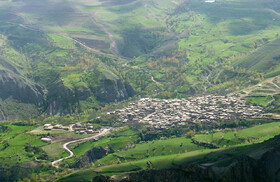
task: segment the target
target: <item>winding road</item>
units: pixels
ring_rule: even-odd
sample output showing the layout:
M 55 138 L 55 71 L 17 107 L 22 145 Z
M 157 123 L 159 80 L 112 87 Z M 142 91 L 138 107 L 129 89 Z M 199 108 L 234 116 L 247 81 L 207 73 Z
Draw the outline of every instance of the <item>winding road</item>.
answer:
M 68 145 L 81 142 L 87 141 L 92 139 L 96 139 L 96 140 L 110 133 L 111 130 L 107 128 L 105 129 L 104 129 L 97 134 L 90 137 L 80 139 L 67 142 L 63 144 L 63 148 L 68 151 L 70 155 L 66 157 L 62 158 L 52 162 L 51 165 L 56 168 L 60 167 L 59 166 L 59 163 L 64 160 L 71 158 L 75 155 L 74 154 L 68 147 Z
M 102 24 L 97 21 L 94 16 L 95 16 L 97 12 L 95 12 L 91 15 L 88 15 L 92 22 L 102 31 L 106 34 L 110 41 L 110 46 L 112 54 L 116 56 L 121 56 L 118 49 L 116 41 L 112 33 Z

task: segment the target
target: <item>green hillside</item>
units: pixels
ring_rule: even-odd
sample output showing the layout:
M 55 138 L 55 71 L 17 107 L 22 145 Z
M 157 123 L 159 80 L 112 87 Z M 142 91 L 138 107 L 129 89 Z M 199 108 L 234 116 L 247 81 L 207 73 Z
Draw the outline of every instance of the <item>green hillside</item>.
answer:
M 251 70 L 255 70 L 263 73 L 265 77 L 271 77 L 279 75 L 279 62 L 280 40 L 278 39 L 276 40 L 268 43 L 260 48 L 249 54 L 249 55 L 242 59 L 237 61 L 237 65 Z
M 16 0 L 1 0 L 0 5 L 0 181 L 92 181 L 93 177 L 103 174 L 111 176 L 118 175 L 125 176 L 129 173 L 149 170 L 177 169 L 186 165 L 204 164 L 227 168 L 240 154 L 252 157 L 253 153 L 261 158 L 266 145 L 271 145 L 279 134 L 280 78 L 280 3 L 276 0 L 217 0 L 213 1 L 195 0 L 86 0 L 79 1 L 61 0 Z M 197 103 L 190 103 L 190 111 L 177 104 L 170 106 L 168 99 L 161 102 L 163 107 L 172 117 L 167 121 L 163 113 L 158 112 L 159 106 L 153 106 L 153 100 L 147 103 L 139 98 L 176 99 L 174 102 L 195 98 Z M 72 157 L 62 160 L 55 165 L 51 162 L 69 156 L 65 146 L 69 142 L 68 147 L 73 153 Z M 236 107 L 245 109 L 248 113 L 235 112 Z M 181 115 L 189 116 L 174 124 Z M 156 124 L 163 122 L 171 122 L 163 127 Z M 149 117 L 158 114 L 160 119 L 156 120 Z M 52 141 L 44 142 L 40 139 L 48 137 Z M 215 99 L 204 101 L 206 95 Z M 221 102 L 216 96 L 225 96 Z M 223 114 L 219 119 L 215 118 L 216 114 Z M 230 102 L 224 109 L 223 102 Z M 210 116 L 198 115 L 199 111 Z M 169 109 L 176 107 L 174 112 Z M 139 116 L 133 114 L 139 111 Z M 183 112 L 175 114 L 177 110 Z

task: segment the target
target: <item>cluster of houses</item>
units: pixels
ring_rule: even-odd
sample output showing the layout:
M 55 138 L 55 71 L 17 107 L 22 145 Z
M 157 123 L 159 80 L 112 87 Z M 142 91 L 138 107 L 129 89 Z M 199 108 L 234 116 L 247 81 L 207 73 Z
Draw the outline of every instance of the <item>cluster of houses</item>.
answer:
M 75 123 L 76 124 L 72 124 L 68 126 L 64 126 L 60 124 L 53 125 L 51 124 L 45 124 L 44 126 L 44 130 L 50 131 L 51 130 L 57 129 L 71 131 L 75 132 L 77 134 L 93 134 L 94 132 L 94 126 L 93 128 L 92 124 L 88 123 L 87 124 Z
M 48 131 L 55 129 L 59 129 L 68 130 L 71 128 L 68 126 L 64 126 L 60 124 L 53 125 L 51 124 L 44 124 L 44 130 L 50 130 Z
M 85 124 L 77 123 L 73 125 L 73 131 L 77 134 L 93 134 L 94 132 L 94 126 L 93 128 L 92 124 L 89 123 Z
M 147 124 L 157 129 L 176 127 L 184 125 L 188 123 L 194 123 L 199 122 L 203 123 L 214 124 L 220 121 L 229 121 L 235 119 L 242 119 L 258 117 L 262 113 L 262 108 L 258 106 L 252 106 L 246 105 L 245 101 L 232 96 L 219 96 L 209 95 L 207 96 L 198 97 L 194 97 L 187 99 L 171 99 L 169 100 L 161 99 L 141 98 L 138 102 L 130 104 L 127 108 L 116 110 L 112 112 L 108 112 L 107 115 L 114 115 L 118 116 L 118 121 L 125 123 L 131 123 L 135 122 Z

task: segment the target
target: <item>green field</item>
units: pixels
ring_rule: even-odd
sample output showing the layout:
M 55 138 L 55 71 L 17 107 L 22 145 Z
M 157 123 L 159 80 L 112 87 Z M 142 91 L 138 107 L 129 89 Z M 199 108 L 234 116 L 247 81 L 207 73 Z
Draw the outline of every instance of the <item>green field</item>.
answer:
M 249 55 L 243 59 L 242 59 L 237 62 L 240 66 L 261 72 L 265 73 L 266 78 L 267 77 L 271 77 L 279 75 L 279 51 L 280 51 L 279 47 L 280 43 L 280 39 L 277 37 L 278 38 L 274 41 L 268 43 L 264 46 Z
M 126 150 L 127 151 L 119 152 L 115 153 L 114 155 L 121 158 L 135 159 L 139 159 L 143 158 L 156 156 L 173 154 L 180 153 L 185 153 L 197 150 L 203 149 L 203 147 L 200 147 L 192 143 L 191 139 L 189 139 L 185 137 L 180 137 L 178 138 L 168 139 L 164 140 L 160 140 L 145 142 L 141 144 L 137 144 L 134 148 Z
M 64 37 L 57 35 L 53 34 L 49 34 L 49 36 L 52 40 L 55 46 L 63 49 L 74 49 L 75 47 L 74 42 Z
M 278 122 L 271 122 L 273 123 L 264 124 L 244 129 L 239 129 L 235 132 L 236 131 L 215 132 L 212 138 L 212 134 L 199 134 L 194 136 L 195 140 L 196 140 L 203 143 L 212 143 L 220 147 L 230 146 L 235 145 L 237 145 L 245 143 L 259 143 L 274 137 L 275 136 L 280 134 L 280 129 L 279 131 L 280 123 Z
M 65 177 L 58 180 L 59 182 L 62 181 L 68 182 L 72 181 L 72 182 L 78 179 L 80 179 L 83 181 L 91 181 L 94 176 L 102 174 L 110 175 L 120 174 L 124 174 L 124 173 L 148 168 L 147 162 L 149 161 L 152 163 L 153 167 L 158 169 L 167 168 L 178 165 L 190 163 L 202 158 L 207 154 L 216 150 L 211 150 L 207 149 L 205 150 L 200 150 L 192 152 L 188 152 L 188 153 L 154 157 L 148 158 L 147 159 L 130 162 L 125 163 L 117 165 L 113 165 L 100 168 L 97 168 L 96 170 L 92 169 L 81 170 L 72 174 L 65 176 Z M 97 169 L 98 173 L 96 173 Z
M 234 155 L 238 155 L 242 153 L 246 154 L 250 154 L 259 149 L 256 145 L 275 136 L 280 134 L 279 130 L 280 124 L 278 121 L 265 124 L 257 125 L 249 128 L 238 129 L 235 135 L 235 131 L 214 132 L 213 137 L 213 144 L 219 147 L 218 149 L 207 149 L 206 147 L 202 147 L 192 143 L 191 139 L 184 137 L 163 139 L 139 143 L 124 150 L 110 154 L 103 158 L 95 162 L 92 168 L 84 170 L 79 170 L 64 177 L 57 181 L 75 181 L 75 179 L 81 179 L 84 181 L 90 181 L 95 175 L 105 174 L 110 176 L 116 174 L 124 174 L 128 172 L 136 171 L 152 167 L 146 162 L 150 161 L 154 169 L 169 168 L 184 164 L 184 165 L 202 160 L 215 160 L 215 158 L 223 153 L 230 156 Z M 192 137 L 200 143 L 211 143 L 212 138 L 212 134 L 197 134 Z M 82 150 L 84 145 L 82 143 L 81 148 Z M 219 163 L 223 161 L 215 161 Z M 230 159 L 225 159 L 226 161 Z
M 271 106 L 270 104 L 266 110 L 269 112 L 275 113 L 279 113 L 280 109 L 280 94 L 276 94 L 278 95 L 274 95 L 274 99 L 275 99 L 271 104 Z
M 3 127 L 8 127 L 7 131 L 5 131 L 1 132 L 0 141 L 0 160 L 2 165 L 6 167 L 9 167 L 14 165 L 17 163 L 22 163 L 31 161 L 35 159 L 36 158 L 40 158 L 41 156 L 45 154 L 38 148 L 47 144 L 45 143 L 40 140 L 40 136 L 34 135 L 28 133 L 24 133 L 34 127 L 30 126 L 6 125 L 0 125 Z M 31 147 L 29 148 L 25 148 L 29 146 Z
M 191 142 L 191 140 L 184 137 L 179 137 L 181 138 L 174 138 L 162 140 L 158 140 L 146 142 L 142 142 L 139 144 L 134 145 L 130 145 L 127 149 L 117 152 L 117 151 L 99 160 L 94 163 L 95 166 L 103 165 L 107 165 L 129 161 L 139 160 L 140 159 L 154 157 L 159 156 L 163 156 L 173 154 L 177 154 L 190 152 L 204 149 L 204 147 L 201 147 L 196 145 Z
M 266 106 L 272 101 L 272 97 L 270 96 L 258 96 L 254 97 L 247 97 L 244 99 L 250 103 L 260 105 L 265 107 Z

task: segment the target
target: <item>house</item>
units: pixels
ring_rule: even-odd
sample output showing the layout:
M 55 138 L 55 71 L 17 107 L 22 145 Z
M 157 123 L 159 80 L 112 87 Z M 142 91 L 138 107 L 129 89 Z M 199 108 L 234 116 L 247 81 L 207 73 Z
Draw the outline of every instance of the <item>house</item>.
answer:
M 87 132 L 83 130 L 82 130 L 78 132 L 80 133 L 78 134 L 85 134 Z
M 80 123 L 75 123 L 75 125 L 74 126 L 78 128 L 81 128 L 82 126 L 82 124 Z
M 52 128 L 57 129 L 63 129 L 63 126 L 61 124 L 57 124 Z
M 93 132 L 93 130 L 92 129 L 85 131 L 89 134 L 92 134 Z
M 49 127 L 53 125 L 51 124 L 44 124 L 45 125 L 42 127 L 46 128 L 44 127 Z
M 44 127 L 44 130 L 50 131 L 51 130 L 55 127 L 51 126 L 47 126 L 49 127 Z
M 45 137 L 41 138 L 41 142 L 42 141 L 50 143 L 52 140 L 52 139 L 48 137 Z

